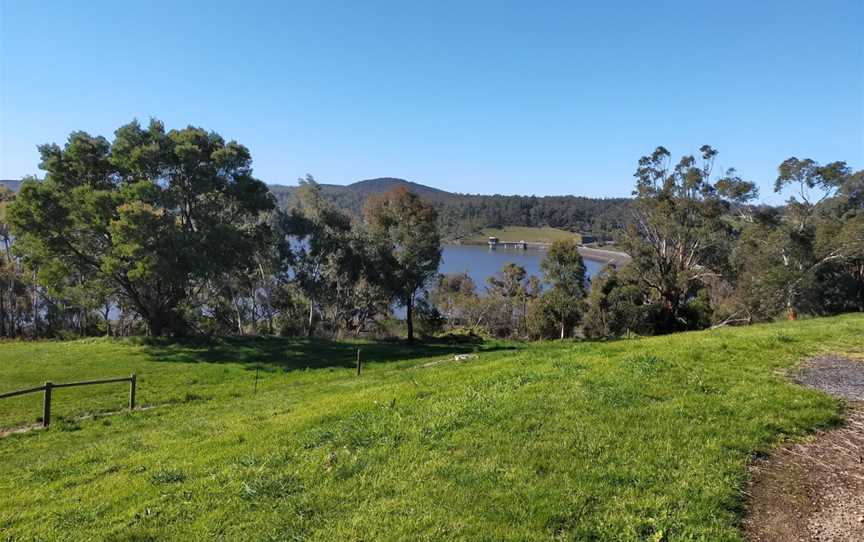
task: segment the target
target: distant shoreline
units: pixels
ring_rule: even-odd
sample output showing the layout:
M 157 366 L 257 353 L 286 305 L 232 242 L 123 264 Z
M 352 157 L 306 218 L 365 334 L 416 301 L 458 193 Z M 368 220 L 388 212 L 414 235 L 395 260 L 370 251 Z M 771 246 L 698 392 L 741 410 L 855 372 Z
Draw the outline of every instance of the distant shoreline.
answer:
M 616 266 L 620 266 L 628 263 L 631 259 L 629 255 L 625 253 L 616 251 L 580 246 L 579 251 L 583 258 L 607 264 L 612 264 Z
M 628 254 L 622 252 L 583 246 L 579 246 L 579 253 L 586 259 L 605 264 L 612 264 L 616 266 L 620 266 L 629 262 L 631 258 Z M 444 244 L 452 246 L 487 246 L 487 244 L 478 242 L 469 242 L 455 243 L 451 242 Z M 551 246 L 551 243 L 531 243 L 530 248 L 524 250 L 543 250 Z

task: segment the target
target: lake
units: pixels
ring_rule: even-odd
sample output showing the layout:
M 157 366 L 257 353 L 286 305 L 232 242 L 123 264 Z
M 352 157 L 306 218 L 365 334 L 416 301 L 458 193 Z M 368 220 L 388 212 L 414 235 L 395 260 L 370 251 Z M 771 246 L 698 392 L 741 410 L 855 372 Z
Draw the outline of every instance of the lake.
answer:
M 493 250 L 486 246 L 468 245 L 445 245 L 442 250 L 442 261 L 439 267 L 439 274 L 467 272 L 477 285 L 478 293 L 485 293 L 486 279 L 496 273 L 507 263 L 515 263 L 525 268 L 529 276 L 534 275 L 542 278 L 540 264 L 547 251 L 534 249 L 511 249 L 497 248 Z M 603 267 L 603 263 L 592 260 L 584 259 L 589 278 L 598 273 Z
M 474 245 L 443 245 L 442 250 L 442 260 L 439 266 L 439 273 L 446 274 L 467 272 L 476 284 L 478 294 L 485 294 L 487 284 L 486 279 L 494 275 L 507 263 L 515 263 L 525 268 L 528 276 L 534 275 L 542 279 L 540 264 L 547 251 L 536 249 L 512 249 L 498 248 L 491 250 L 488 246 Z M 598 274 L 605 264 L 594 260 L 584 259 L 588 278 Z M 398 318 L 405 318 L 405 307 L 397 305 L 393 309 L 394 316 Z

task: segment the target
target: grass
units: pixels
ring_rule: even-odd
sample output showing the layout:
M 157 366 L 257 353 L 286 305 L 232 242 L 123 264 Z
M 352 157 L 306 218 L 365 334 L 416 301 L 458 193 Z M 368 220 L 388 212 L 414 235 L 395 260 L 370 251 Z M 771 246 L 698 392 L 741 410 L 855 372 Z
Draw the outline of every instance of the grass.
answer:
M 37 386 L 48 380 L 57 383 L 122 376 L 135 372 L 138 380 L 137 405 L 147 407 L 203 400 L 223 400 L 238 397 L 253 390 L 257 371 L 259 391 L 263 391 L 287 381 L 293 384 L 310 379 L 317 382 L 328 379 L 328 375 L 338 378 L 356 366 L 356 351 L 360 348 L 367 371 L 383 366 L 402 367 L 416 359 L 480 350 L 485 351 L 504 347 L 498 344 L 476 345 L 468 343 L 435 342 L 414 347 L 396 342 L 373 343 L 358 341 L 291 340 L 261 337 L 249 338 L 194 339 L 181 341 L 132 339 L 126 340 L 87 339 L 78 341 L 0 342 L 0 392 Z M 128 384 L 123 383 L 53 390 L 52 415 L 67 418 L 118 411 L 128 404 Z M 0 428 L 21 426 L 41 421 L 42 395 L 38 393 L 5 400 L 0 405 Z
M 125 388 L 93 387 L 85 394 L 58 389 L 54 410 L 65 417 L 50 429 L 0 438 L 0 539 L 156 540 L 160 539 L 325 540 L 481 539 L 486 540 L 737 540 L 748 460 L 786 438 L 795 438 L 839 420 L 839 404 L 829 397 L 788 383 L 781 373 L 803 356 L 824 351 L 860 351 L 864 316 L 857 315 L 626 341 L 467 345 L 432 344 L 414 348 L 393 344 L 362 344 L 369 363 L 360 379 L 351 373 L 355 344 L 266 339 L 184 343 L 93 340 L 58 343 L 8 343 L 0 345 L 1 389 L 138 371 L 141 401 L 159 407 L 130 414 L 77 419 L 88 411 L 123 407 Z M 3 418 L 12 422 L 31 421 L 40 409 L 8 399 L 0 403 Z M 467 350 L 480 352 L 476 360 L 422 367 L 426 362 Z M 255 366 L 265 368 L 257 394 L 251 394 Z
M 463 242 L 468 243 L 487 243 L 489 236 L 498 237 L 500 241 L 513 242 L 525 241 L 527 242 L 550 243 L 556 240 L 573 238 L 580 239 L 579 235 L 563 230 L 550 227 L 517 227 L 509 226 L 502 228 L 485 228 L 478 233 L 464 239 Z

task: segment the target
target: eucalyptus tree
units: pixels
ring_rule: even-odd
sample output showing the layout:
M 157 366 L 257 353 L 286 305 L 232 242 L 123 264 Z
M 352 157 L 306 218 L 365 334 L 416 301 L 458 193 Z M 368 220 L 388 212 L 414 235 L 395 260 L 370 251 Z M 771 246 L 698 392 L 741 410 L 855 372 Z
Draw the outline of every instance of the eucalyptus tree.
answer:
M 657 307 L 656 332 L 667 332 L 689 327 L 693 324 L 686 316 L 686 305 L 694 299 L 699 289 L 711 280 L 722 280 L 730 273 L 729 256 L 733 241 L 732 227 L 727 219 L 731 205 L 747 203 L 758 194 L 754 184 L 740 178 L 732 168 L 716 179 L 711 178 L 717 151 L 707 145 L 700 147 L 700 158 L 684 155 L 673 168 L 670 151 L 660 146 L 650 155 L 641 157 L 635 176 L 634 224 L 626 230 L 622 240 L 624 248 L 631 256 L 636 275 L 650 295 L 649 302 Z
M 572 239 L 554 241 L 541 263 L 545 282 L 551 286 L 541 294 L 540 299 L 542 309 L 537 314 L 541 317 L 547 315 L 557 323 L 560 338 L 564 339 L 575 327 L 582 314 L 587 282 L 586 268 L 577 243 Z
M 485 307 L 485 320 L 487 329 L 496 336 L 514 336 L 528 334 L 528 304 L 540 295 L 541 286 L 539 279 L 534 275 L 529 276 L 525 268 L 515 263 L 507 263 L 494 275 L 487 278 L 487 295 L 483 300 Z
M 441 240 L 437 222 L 437 213 L 433 207 L 402 186 L 391 191 L 368 200 L 364 212 L 365 220 L 381 265 L 374 280 L 385 287 L 399 303 L 406 307 L 407 337 L 409 342 L 414 341 L 414 308 L 417 296 L 436 275 L 441 258 Z
M 256 233 L 251 239 L 252 247 L 249 258 L 232 270 L 212 278 L 205 287 L 198 291 L 197 303 L 207 308 L 206 313 L 199 316 L 200 325 L 210 332 L 224 334 L 275 334 L 275 320 L 277 309 L 274 303 L 275 290 L 279 288 L 285 279 L 285 270 L 290 267 L 290 248 L 287 236 L 287 216 L 283 210 L 275 208 L 250 218 L 253 222 L 243 225 Z
M 769 319 L 784 310 L 788 319 L 795 319 L 801 310 L 817 314 L 828 314 L 845 310 L 864 310 L 864 172 L 854 173 L 844 161 L 821 165 L 813 160 L 791 157 L 778 166 L 775 192 L 789 194 L 785 209 L 760 212 L 755 221 L 743 231 L 736 258 L 740 267 L 739 298 L 742 305 L 747 306 L 756 319 Z
M 38 268 L 42 281 L 58 284 L 57 277 L 75 275 L 105 283 L 119 303 L 139 313 L 153 335 L 186 333 L 189 329 L 185 305 L 207 281 L 247 264 L 254 250 L 260 224 L 255 217 L 274 208 L 274 201 L 265 184 L 253 177 L 249 149 L 234 141 L 226 142 L 220 135 L 193 127 L 167 131 L 162 123 L 153 119 L 145 129 L 136 120 L 117 129 L 111 142 L 103 137 L 73 131 L 65 145 L 47 144 L 39 147 L 45 180 L 23 182 L 19 195 L 8 211 L 19 252 Z
M 15 194 L 4 186 L 0 186 L 0 336 L 16 336 L 23 333 L 24 326 L 33 314 L 31 295 L 34 291 L 28 286 L 27 277 L 21 261 L 13 252 L 13 237 L 7 215 L 8 207 L 15 198 Z
M 653 307 L 647 303 L 646 289 L 639 279 L 633 266 L 628 266 L 618 269 L 613 266 L 607 266 L 597 275 L 592 277 L 591 286 L 586 301 L 587 306 L 583 320 L 583 331 L 587 337 L 602 338 L 628 336 L 632 333 L 652 332 L 651 322 L 655 320 L 651 314 Z
M 448 274 L 439 274 L 430 293 L 430 300 L 433 305 L 445 319 L 449 326 L 454 327 L 461 325 L 471 326 L 479 323 L 474 316 L 479 306 L 476 284 L 467 272 Z
M 317 311 L 323 315 L 326 305 L 342 292 L 336 284 L 339 279 L 354 262 L 349 239 L 352 227 L 351 218 L 322 196 L 321 188 L 311 175 L 307 175 L 305 179 L 300 179 L 296 201 L 290 213 L 288 232 L 292 242 L 292 267 L 293 279 L 308 297 L 308 309 L 306 334 L 312 337 L 316 326 L 315 315 Z

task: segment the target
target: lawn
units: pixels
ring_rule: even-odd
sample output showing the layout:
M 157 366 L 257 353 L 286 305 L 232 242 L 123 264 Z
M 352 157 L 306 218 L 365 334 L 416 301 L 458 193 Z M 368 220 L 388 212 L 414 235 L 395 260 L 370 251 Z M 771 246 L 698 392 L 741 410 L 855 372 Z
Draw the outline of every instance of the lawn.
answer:
M 824 351 L 864 352 L 864 316 L 857 315 L 615 342 L 409 346 L 267 339 L 205 341 L 184 343 L 98 340 L 0 344 L 0 390 L 137 371 L 140 403 L 155 407 L 133 413 L 80 418 L 86 412 L 119 410 L 126 402 L 123 384 L 56 391 L 52 428 L 0 438 L 0 540 L 59 539 L 402 540 L 478 539 L 491 540 L 738 540 L 747 463 L 753 455 L 840 419 L 840 405 L 831 398 L 786 382 L 781 373 L 804 356 Z M 0 400 L 0 416 L 6 425 L 36 420 L 40 406 L 15 399 Z M 462 351 L 478 351 L 477 359 L 427 365 Z M 359 345 L 368 363 L 361 378 L 353 375 L 353 359 Z M 261 376 L 257 393 L 252 393 L 256 366 Z
M 480 232 L 462 240 L 466 243 L 487 243 L 490 236 L 497 237 L 500 241 L 513 242 L 523 241 L 541 243 L 550 243 L 556 240 L 565 239 L 580 239 L 579 235 L 563 230 L 550 227 L 520 227 L 509 226 L 501 228 L 484 228 Z

